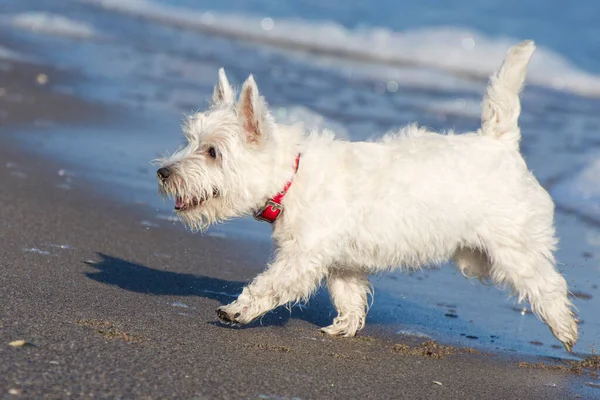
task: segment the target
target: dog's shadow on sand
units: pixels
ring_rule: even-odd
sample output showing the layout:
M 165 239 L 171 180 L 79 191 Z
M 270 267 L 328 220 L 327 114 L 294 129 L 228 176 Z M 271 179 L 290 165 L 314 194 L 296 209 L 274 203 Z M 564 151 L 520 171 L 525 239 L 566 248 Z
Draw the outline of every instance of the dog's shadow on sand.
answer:
M 233 301 L 241 292 L 246 282 L 232 281 L 204 276 L 155 269 L 101 253 L 97 253 L 101 260 L 92 262 L 88 261 L 83 262 L 98 271 L 92 272 L 85 272 L 86 276 L 98 282 L 116 286 L 129 291 L 157 295 L 184 296 L 196 296 L 217 301 L 224 305 Z M 278 326 L 285 325 L 290 318 L 303 320 L 318 326 L 325 326 L 331 324 L 334 313 L 328 296 L 324 290 L 320 290 L 311 297 L 309 306 L 297 306 L 292 308 L 291 312 L 283 307 L 278 308 L 257 321 L 244 327 L 249 328 L 260 326 Z M 217 323 L 216 314 L 214 320 L 207 323 Z

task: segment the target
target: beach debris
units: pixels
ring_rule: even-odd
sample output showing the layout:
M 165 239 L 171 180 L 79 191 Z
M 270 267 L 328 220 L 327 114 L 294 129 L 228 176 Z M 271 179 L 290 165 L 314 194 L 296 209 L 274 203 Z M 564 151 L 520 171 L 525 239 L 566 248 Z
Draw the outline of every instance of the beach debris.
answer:
M 186 304 L 178 301 L 174 302 L 173 301 L 172 306 L 175 307 L 188 308 L 190 307 Z
M 159 225 L 151 221 L 147 220 L 143 220 L 139 223 L 143 226 L 148 227 L 146 228 L 152 227 L 157 228 L 155 227 L 159 227 Z
M 325 342 L 327 342 L 327 340 L 323 338 L 311 337 L 303 336 L 299 339 L 309 340 Z
M 77 320 L 76 323 L 81 326 L 87 327 L 93 329 L 97 333 L 101 334 L 105 339 L 112 340 L 122 340 L 128 343 L 141 343 L 146 339 L 141 336 L 132 334 L 123 331 L 114 326 L 113 322 L 107 321 L 88 319 L 83 319 L 81 320 Z
M 285 346 L 274 345 L 266 343 L 245 343 L 243 346 L 247 348 L 262 350 L 274 351 L 278 352 L 287 353 L 292 351 L 292 348 Z
M 165 220 L 171 222 L 178 222 L 179 220 L 179 218 L 175 215 L 169 215 L 159 214 L 155 216 L 157 217 L 155 218 Z
M 420 345 L 414 346 L 403 344 L 395 344 L 392 349 L 393 352 L 402 355 L 423 357 L 438 358 L 443 358 L 450 355 L 454 355 L 458 353 L 471 353 L 475 354 L 480 352 L 471 348 L 454 348 L 456 347 L 442 345 L 433 340 L 429 340 L 421 343 Z
M 27 347 L 31 347 L 35 346 L 35 345 L 31 343 L 24 340 L 16 340 L 9 343 L 9 346 L 17 348 Z
M 193 314 L 189 313 L 186 313 L 181 312 L 177 313 L 178 315 L 188 317 L 193 317 Z
M 442 386 L 443 384 L 441 382 L 437 381 L 433 381 L 431 382 L 437 385 Z
M 432 337 L 431 336 L 421 332 L 412 330 L 400 330 L 396 332 L 396 334 L 406 336 L 418 337 L 419 338 L 432 339 Z
M 339 353 L 331 352 L 333 353 L 329 353 L 329 356 L 340 359 L 352 359 L 352 356 L 348 354 L 343 353 Z
M 36 76 L 36 82 L 40 85 L 44 85 L 49 82 L 47 81 L 49 80 L 47 75 L 45 73 L 41 73 Z
M 595 388 L 600 389 L 600 383 L 590 382 L 586 382 L 585 385 L 587 385 L 587 386 Z
M 600 368 L 600 355 L 592 355 L 580 361 L 572 360 L 563 360 L 554 364 L 544 363 L 537 363 L 521 362 L 517 365 L 522 368 L 531 368 L 567 372 L 578 374 L 588 373 L 593 376 L 599 376 Z
M 12 395 L 18 395 L 22 394 L 23 390 L 18 388 L 10 388 L 8 391 L 9 394 Z
M 51 253 L 47 251 L 36 248 L 24 248 L 23 251 L 28 252 L 45 255 L 51 255 Z
M 55 248 L 64 249 L 73 249 L 70 245 L 62 244 L 58 244 L 46 243 L 48 244 L 44 244 L 44 246 Z

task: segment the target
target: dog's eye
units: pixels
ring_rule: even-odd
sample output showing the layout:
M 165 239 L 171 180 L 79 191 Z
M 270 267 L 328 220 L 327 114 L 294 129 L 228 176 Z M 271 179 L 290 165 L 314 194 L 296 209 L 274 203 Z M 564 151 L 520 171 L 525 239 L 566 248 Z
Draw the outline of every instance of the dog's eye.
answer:
M 208 153 L 210 157 L 215 158 L 217 157 L 217 152 L 215 148 L 216 147 L 211 147 L 208 149 Z

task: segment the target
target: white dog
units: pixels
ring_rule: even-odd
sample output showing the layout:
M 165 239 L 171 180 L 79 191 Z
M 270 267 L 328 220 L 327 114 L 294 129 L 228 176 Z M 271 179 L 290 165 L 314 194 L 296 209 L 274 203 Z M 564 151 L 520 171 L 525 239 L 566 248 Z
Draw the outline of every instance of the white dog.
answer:
M 276 253 L 268 268 L 245 287 L 237 300 L 216 310 L 221 321 L 245 325 L 280 305 L 307 300 L 325 278 L 338 316 L 323 331 L 332 335 L 353 336 L 364 326 L 371 286 L 367 278 L 372 273 L 398 268 L 415 269 L 453 259 L 463 274 L 509 287 L 519 300 L 526 300 L 569 352 L 579 337 L 565 279 L 556 271 L 553 253 L 557 244 L 553 223 L 554 203 L 527 167 L 519 151 L 520 132 L 518 121 L 520 110 L 519 94 L 525 78 L 527 65 L 536 46 L 529 40 L 510 49 L 500 70 L 492 77 L 483 102 L 482 127 L 476 132 L 461 134 L 437 134 L 413 125 L 386 135 L 378 142 L 351 142 L 335 139 L 333 132 L 312 132 L 306 136 L 301 128 L 276 125 L 251 75 L 244 84 L 238 102 L 222 68 L 209 111 L 191 116 L 183 129 L 188 145 L 160 163 L 158 177 L 160 193 L 175 198 L 175 208 L 183 222 L 193 229 L 203 229 L 212 223 L 253 213 L 272 224 Z

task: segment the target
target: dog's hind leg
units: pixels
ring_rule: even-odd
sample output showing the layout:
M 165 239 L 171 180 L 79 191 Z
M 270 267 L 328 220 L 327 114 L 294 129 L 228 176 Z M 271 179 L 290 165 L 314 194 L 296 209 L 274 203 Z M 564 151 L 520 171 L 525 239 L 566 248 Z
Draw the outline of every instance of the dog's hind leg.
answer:
M 539 237 L 534 241 L 515 243 L 509 244 L 505 242 L 500 246 L 492 246 L 488 249 L 492 263 L 491 278 L 498 285 L 508 285 L 521 302 L 524 298 L 529 301 L 533 312 L 546 323 L 556 338 L 562 342 L 566 350 L 570 352 L 578 337 L 577 320 L 572 309 L 573 305 L 568 298 L 568 290 L 566 280 L 555 268 L 555 262 L 551 247 L 544 243 L 554 243 L 553 237 L 549 237 L 540 242 Z
M 368 310 L 368 297 L 372 295 L 373 291 L 372 286 L 367 278 L 367 274 L 363 272 L 340 269 L 332 269 L 327 278 L 327 283 L 332 302 L 338 312 L 338 316 L 334 319 L 333 324 L 322 329 L 323 333 L 348 337 L 354 336 L 356 332 L 364 327 L 366 315 Z

